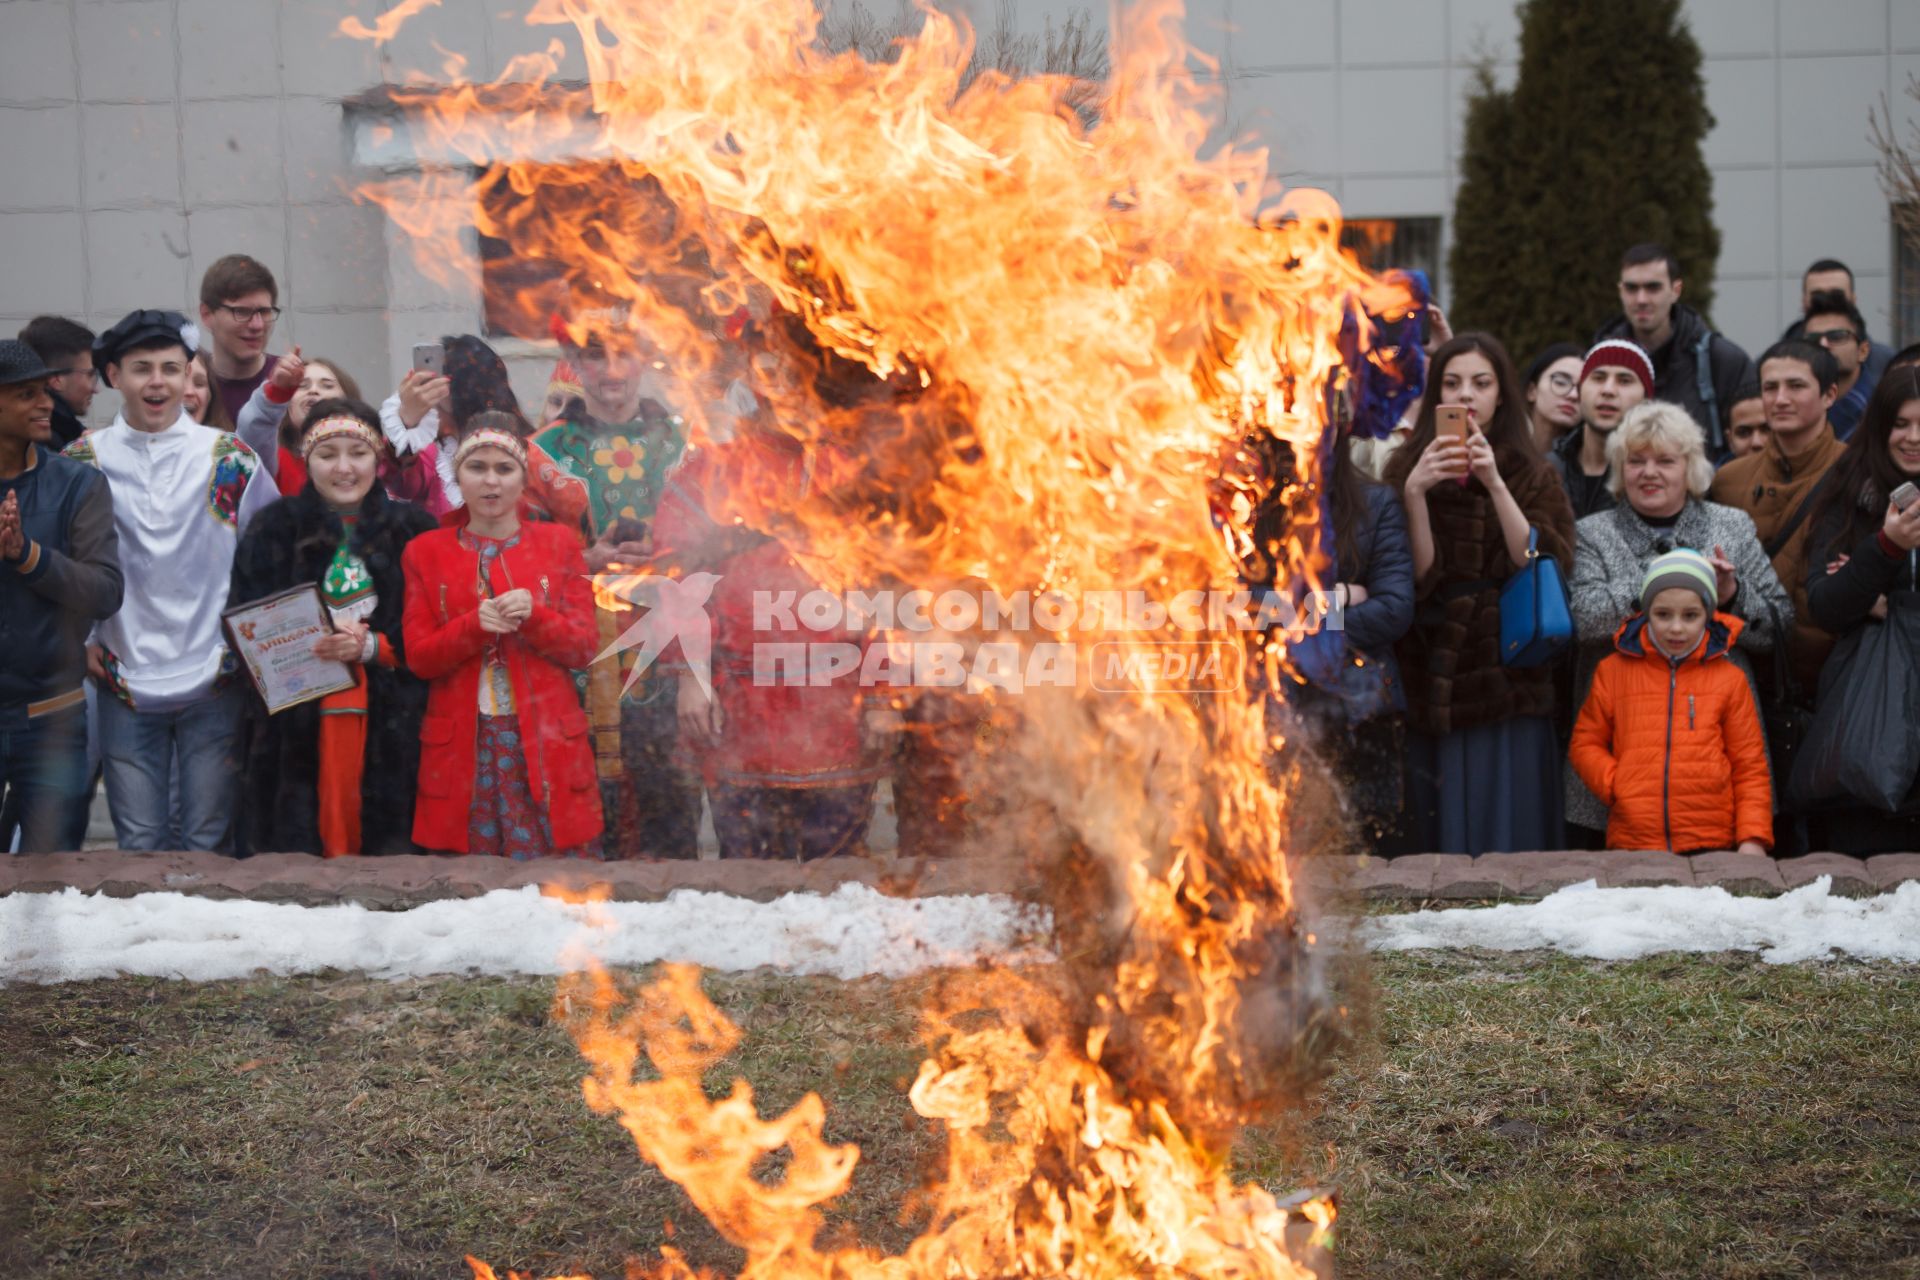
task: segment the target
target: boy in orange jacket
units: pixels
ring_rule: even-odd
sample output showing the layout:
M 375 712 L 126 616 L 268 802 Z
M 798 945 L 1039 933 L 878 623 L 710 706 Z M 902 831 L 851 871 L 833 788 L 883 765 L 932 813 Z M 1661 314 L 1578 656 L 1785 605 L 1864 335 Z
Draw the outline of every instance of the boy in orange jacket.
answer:
M 1610 812 L 1606 844 L 1613 849 L 1662 849 L 1681 853 L 1731 848 L 1764 857 L 1772 843 L 1772 794 L 1764 740 L 1753 692 L 1744 673 L 1728 657 L 1743 625 L 1739 619 L 1714 611 L 1719 590 L 1713 565 L 1698 552 L 1681 548 L 1661 556 L 1650 565 L 1639 594 L 1643 612 L 1628 619 L 1616 636 L 1615 651 L 1600 663 L 1573 732 L 1569 753 L 1572 765 Z

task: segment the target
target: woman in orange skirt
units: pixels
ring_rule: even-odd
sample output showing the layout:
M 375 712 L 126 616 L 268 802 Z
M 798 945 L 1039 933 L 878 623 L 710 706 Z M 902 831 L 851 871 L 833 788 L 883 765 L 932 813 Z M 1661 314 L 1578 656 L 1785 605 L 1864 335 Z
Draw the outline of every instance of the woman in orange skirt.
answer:
M 376 412 L 354 399 L 319 401 L 307 414 L 300 441 L 308 476 L 303 490 L 265 509 L 251 522 L 236 551 L 229 594 L 229 609 L 302 584 L 317 586 L 337 629 L 314 643 L 316 654 L 346 664 L 356 677 L 354 687 L 269 715 L 257 693 L 248 700 L 241 827 L 253 852 L 314 852 L 332 856 L 415 851 L 410 841 L 426 685 L 409 671 L 404 659 L 402 551 L 414 538 L 436 527 L 432 517 L 416 506 L 388 498 L 376 481 L 382 440 Z

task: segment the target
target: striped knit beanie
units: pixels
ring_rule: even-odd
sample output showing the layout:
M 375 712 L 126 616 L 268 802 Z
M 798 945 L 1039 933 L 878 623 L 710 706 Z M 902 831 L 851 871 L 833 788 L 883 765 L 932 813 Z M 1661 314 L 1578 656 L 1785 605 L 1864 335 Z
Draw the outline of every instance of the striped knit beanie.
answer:
M 1653 560 L 1643 577 L 1639 600 L 1642 609 L 1646 609 L 1660 592 L 1672 588 L 1691 590 L 1700 595 L 1707 611 L 1712 613 L 1717 606 L 1718 586 L 1715 571 L 1705 556 L 1694 550 L 1681 548 L 1667 552 Z
M 1580 373 L 1580 381 L 1584 382 L 1596 368 L 1611 366 L 1626 368 L 1638 378 L 1648 399 L 1655 395 L 1653 368 L 1647 355 L 1638 345 L 1628 340 L 1615 338 L 1604 340 L 1594 345 L 1586 354 Z

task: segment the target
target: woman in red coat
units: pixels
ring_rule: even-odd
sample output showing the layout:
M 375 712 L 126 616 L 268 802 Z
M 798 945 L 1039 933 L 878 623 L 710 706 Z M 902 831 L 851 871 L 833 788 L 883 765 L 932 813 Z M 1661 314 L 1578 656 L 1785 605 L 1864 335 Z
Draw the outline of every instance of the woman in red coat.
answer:
M 484 427 L 466 434 L 456 450 L 454 471 L 466 505 L 443 518 L 443 527 L 416 538 L 405 550 L 404 648 L 412 671 L 429 682 L 413 839 L 428 850 L 513 856 L 595 856 L 604 821 L 585 717 L 570 670 L 590 664 L 596 652 L 597 630 L 579 536 L 566 526 L 520 519 L 519 504 L 528 476 L 524 444 L 512 433 Z

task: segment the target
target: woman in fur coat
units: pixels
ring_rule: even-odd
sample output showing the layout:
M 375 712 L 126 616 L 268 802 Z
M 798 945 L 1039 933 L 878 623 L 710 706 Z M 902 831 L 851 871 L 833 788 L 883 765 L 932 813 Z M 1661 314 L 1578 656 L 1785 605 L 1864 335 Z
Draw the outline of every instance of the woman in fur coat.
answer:
M 1515 668 L 1503 665 L 1500 648 L 1500 596 L 1506 581 L 1526 565 L 1530 534 L 1537 534 L 1538 553 L 1568 567 L 1574 544 L 1572 511 L 1558 477 L 1536 448 L 1513 367 L 1502 345 L 1484 333 L 1459 334 L 1435 351 L 1413 433 L 1389 463 L 1385 482 L 1402 493 L 1414 568 L 1415 624 L 1398 649 L 1410 720 L 1407 829 L 1416 849 L 1467 854 L 1558 848 L 1561 840 L 1560 755 L 1552 720 L 1555 694 L 1550 667 Z M 1436 429 L 1441 404 L 1464 406 L 1471 427 L 1464 444 Z
M 338 630 L 316 642 L 315 653 L 347 664 L 357 677 L 355 687 L 269 715 L 256 691 L 247 701 L 242 825 L 254 852 L 307 851 L 331 856 L 414 851 L 410 840 L 426 685 L 409 671 L 404 659 L 402 551 L 413 538 L 434 528 L 434 519 L 416 506 L 387 498 L 376 480 L 381 438 L 377 414 L 355 399 L 319 401 L 306 416 L 300 442 L 309 477 L 303 490 L 265 509 L 251 524 L 236 549 L 229 592 L 229 609 L 304 583 L 318 586 Z

